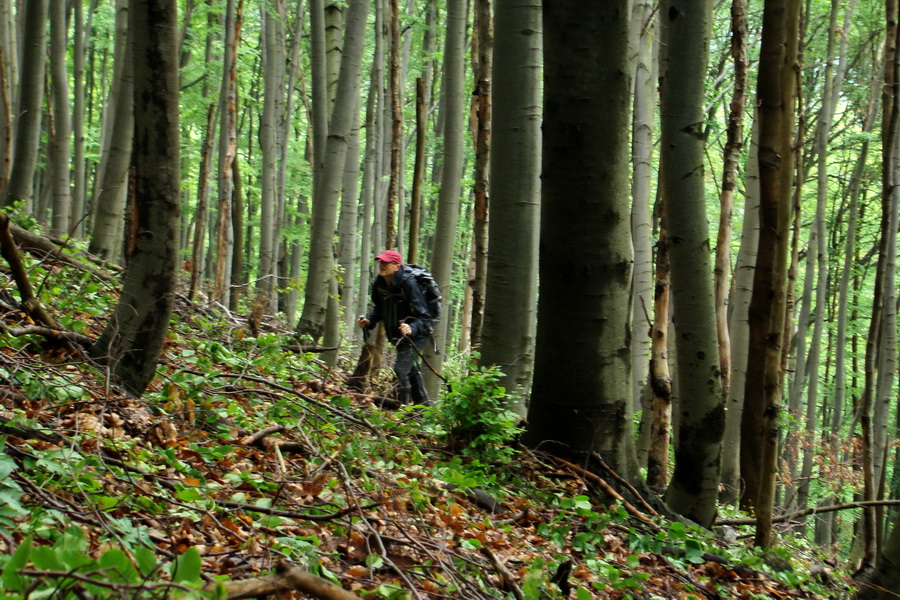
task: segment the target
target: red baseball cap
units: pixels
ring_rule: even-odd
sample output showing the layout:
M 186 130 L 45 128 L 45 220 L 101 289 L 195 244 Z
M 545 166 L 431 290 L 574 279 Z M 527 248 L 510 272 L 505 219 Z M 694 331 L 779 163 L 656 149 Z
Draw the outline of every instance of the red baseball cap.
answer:
M 402 256 L 398 251 L 394 250 L 387 249 L 380 253 L 375 259 L 384 262 L 402 264 Z

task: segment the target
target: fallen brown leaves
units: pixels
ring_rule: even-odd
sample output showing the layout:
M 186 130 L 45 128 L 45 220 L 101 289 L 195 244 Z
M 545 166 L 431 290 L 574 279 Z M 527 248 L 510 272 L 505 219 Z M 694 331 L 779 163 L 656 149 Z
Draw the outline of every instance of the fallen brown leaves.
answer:
M 122 535 L 122 522 L 141 534 L 165 560 L 194 548 L 201 554 L 205 577 L 222 576 L 246 583 L 229 585 L 230 597 L 279 592 L 282 597 L 352 598 L 368 591 L 384 598 L 390 589 L 406 589 L 412 598 L 557 598 L 567 586 L 576 598 L 813 598 L 811 594 L 783 585 L 770 576 L 713 562 L 690 564 L 662 554 L 635 551 L 630 541 L 634 534 L 653 535 L 665 525 L 629 503 L 632 519 L 603 519 L 600 525 L 573 510 L 546 502 L 551 498 L 600 497 L 596 485 L 605 479 L 560 461 L 523 454 L 515 464 L 493 465 L 523 487 L 506 490 L 492 513 L 464 490 L 451 490 L 436 476 L 443 456 L 434 439 L 409 437 L 415 413 L 386 413 L 376 408 L 372 398 L 344 390 L 339 380 L 316 375 L 276 381 L 264 372 L 237 371 L 223 366 L 221 378 L 210 377 L 188 393 L 170 381 L 149 395 L 155 402 L 126 397 L 105 384 L 87 365 L 46 363 L 39 355 L 3 350 L 0 356 L 5 373 L 24 371 L 83 390 L 79 397 L 60 401 L 24 388 L 15 376 L 0 380 L 3 417 L 26 416 L 39 434 L 24 429 L 7 432 L 6 449 L 22 466 L 13 476 L 22 482 L 27 506 L 52 509 L 88 531 L 89 552 L 96 555 Z M 34 473 L 25 457 L 73 449 L 82 455 L 73 473 Z M 191 371 L 177 358 L 187 347 L 170 340 L 168 373 Z M 24 518 L 22 532 L 0 543 L 0 551 L 9 553 L 27 535 Z M 596 499 L 589 501 L 593 514 L 605 514 L 609 508 Z M 592 544 L 575 543 L 584 534 L 595 540 Z M 310 571 L 340 583 L 342 591 Z M 558 565 L 572 561 L 563 578 Z M 338 407 L 333 400 L 337 395 L 349 399 Z

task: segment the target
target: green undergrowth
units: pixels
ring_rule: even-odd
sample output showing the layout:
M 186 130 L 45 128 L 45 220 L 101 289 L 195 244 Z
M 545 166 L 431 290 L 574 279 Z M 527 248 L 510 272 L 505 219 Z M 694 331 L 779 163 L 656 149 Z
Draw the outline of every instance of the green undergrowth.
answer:
M 726 544 L 713 532 L 656 517 L 650 526 L 550 457 L 521 450 L 514 441 L 519 433 L 496 370 L 461 361 L 450 365 L 451 383 L 436 406 L 383 410 L 377 406 L 378 388 L 371 396 L 343 388 L 342 374 L 321 364 L 315 355 L 292 352 L 290 332 L 273 324 L 255 338 L 240 324 L 180 298 L 155 383 L 140 400 L 119 393 L 100 368 L 72 355 L 60 357 L 39 337 L 4 334 L 0 384 L 5 392 L 0 442 L 0 598 L 225 598 L 229 581 L 258 578 L 286 567 L 300 568 L 365 598 L 513 598 L 512 584 L 527 600 L 608 598 L 723 597 L 837 597 L 842 587 L 814 580 L 798 552 L 783 552 L 793 570 L 777 570 L 744 540 Z M 95 338 L 115 301 L 115 289 L 76 270 L 44 265 L 25 257 L 44 302 L 65 327 Z M 2 300 L 7 328 L 21 325 L 21 315 L 10 300 Z M 15 297 L 14 285 L 0 274 L 8 297 Z M 709 554 L 723 558 L 722 570 L 711 566 Z M 513 580 L 507 583 L 493 560 L 502 564 Z M 734 572 L 736 564 L 752 570 L 752 577 Z

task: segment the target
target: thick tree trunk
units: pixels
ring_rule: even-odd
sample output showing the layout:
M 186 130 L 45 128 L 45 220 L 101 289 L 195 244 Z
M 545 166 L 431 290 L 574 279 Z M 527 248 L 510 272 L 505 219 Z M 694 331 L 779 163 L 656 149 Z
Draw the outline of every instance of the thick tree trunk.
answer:
M 541 22 L 541 3 L 537 0 L 495 0 L 495 30 L 493 92 L 490 158 L 490 209 L 492 216 L 488 225 L 489 245 L 481 352 L 482 364 L 499 366 L 504 375 L 500 382 L 510 393 L 510 408 L 523 416 L 526 412 L 533 368 L 536 329 L 538 241 L 540 230 L 541 96 L 542 31 Z
M 706 0 L 671 0 L 662 7 L 662 42 L 664 46 L 660 65 L 661 137 L 661 178 L 668 235 L 675 323 L 676 327 L 677 377 L 680 402 L 675 439 L 675 468 L 665 499 L 673 510 L 705 527 L 710 527 L 715 515 L 721 464 L 720 457 L 725 418 L 716 330 L 709 228 L 705 211 L 704 172 L 703 108 L 712 4 Z
M 179 263 L 180 169 L 179 93 L 176 8 L 175 0 L 133 0 L 130 4 L 130 30 L 133 42 L 134 71 L 135 149 L 133 160 L 133 195 L 130 227 L 137 233 L 129 253 L 124 285 L 116 309 L 103 333 L 91 350 L 95 357 L 108 358 L 115 376 L 130 393 L 141 395 L 154 376 L 172 310 Z
M 534 383 L 524 442 L 531 446 L 582 457 L 596 451 L 615 470 L 632 481 L 638 475 L 632 437 L 631 400 L 630 305 L 632 258 L 628 156 L 632 85 L 628 57 L 629 1 L 586 3 L 579 0 L 561 0 L 543 4 L 545 64 L 540 279 Z

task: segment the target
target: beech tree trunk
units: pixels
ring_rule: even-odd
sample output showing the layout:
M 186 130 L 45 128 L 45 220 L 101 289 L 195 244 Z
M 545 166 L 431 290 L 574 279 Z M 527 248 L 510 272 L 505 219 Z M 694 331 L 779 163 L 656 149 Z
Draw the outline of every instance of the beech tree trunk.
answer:
M 180 171 L 179 92 L 176 5 L 175 0 L 132 0 L 129 11 L 133 49 L 135 82 L 134 99 L 135 125 L 133 168 L 133 196 L 130 203 L 130 226 L 137 233 L 128 252 L 128 260 L 123 287 L 118 304 L 103 333 L 90 351 L 95 357 L 109 360 L 113 374 L 130 393 L 140 396 L 154 377 L 173 306 L 179 263 Z
M 70 184 L 72 123 L 69 95 L 68 74 L 66 62 L 67 41 L 66 12 L 64 2 L 53 2 L 51 9 L 50 71 L 52 75 L 53 137 L 51 141 L 50 160 L 50 174 L 52 216 L 49 231 L 51 235 L 64 236 L 70 231 L 71 200 Z
M 629 4 L 628 0 L 588 3 L 577 0 L 561 0 L 543 4 L 545 61 L 541 232 L 540 287 L 534 381 L 524 441 L 527 445 L 581 458 L 598 451 L 609 466 L 632 481 L 637 475 L 632 433 L 631 396 L 630 304 L 632 260 L 628 158 L 632 84 L 628 56 Z
M 321 179 L 317 185 L 316 200 L 313 204 L 312 226 L 310 234 L 309 269 L 303 310 L 297 325 L 297 332 L 318 340 L 325 331 L 329 292 L 334 274 L 334 251 L 332 239 L 336 230 L 338 198 L 341 192 L 342 177 L 355 106 L 358 101 L 362 55 L 369 4 L 369 0 L 356 0 L 349 5 L 343 55 L 334 111 L 329 124 Z
M 21 6 L 25 13 L 25 24 L 22 42 L 22 59 L 19 72 L 30 74 L 22 79 L 18 88 L 19 93 L 14 114 L 15 139 L 8 186 L 5 191 L 0 191 L 0 208 L 9 208 L 17 202 L 23 202 L 26 211 L 31 211 L 33 199 L 33 182 L 37 161 L 40 142 L 44 95 L 44 73 L 46 61 L 46 32 L 48 9 L 48 0 L 30 0 Z
M 710 527 L 715 516 L 721 463 L 720 459 L 725 417 L 716 329 L 709 228 L 705 211 L 703 111 L 712 4 L 706 0 L 671 0 L 662 6 L 661 41 L 664 47 L 660 64 L 661 149 L 660 154 L 662 194 L 668 234 L 676 340 L 676 373 L 680 401 L 675 438 L 675 465 L 671 483 L 666 494 L 667 503 L 673 510 L 705 527 Z
M 484 311 L 484 326 L 481 338 L 481 358 L 484 365 L 498 365 L 504 374 L 501 382 L 510 394 L 510 408 L 520 414 L 525 415 L 533 370 L 537 304 L 537 274 L 540 209 L 541 131 L 541 76 L 542 48 L 541 5 L 538 0 L 495 0 L 495 33 L 489 188 L 491 218 L 488 225 L 488 257 Z
M 760 237 L 749 313 L 750 335 L 741 434 L 741 476 L 746 486 L 740 505 L 754 510 L 757 517 L 756 544 L 765 548 L 771 544 L 780 411 L 784 375 L 782 359 L 786 312 L 787 263 L 790 219 L 793 151 L 792 144 L 795 81 L 794 68 L 798 39 L 799 2 L 795 0 L 767 0 L 764 5 L 760 64 L 757 91 L 760 120 L 759 152 L 760 184 Z

